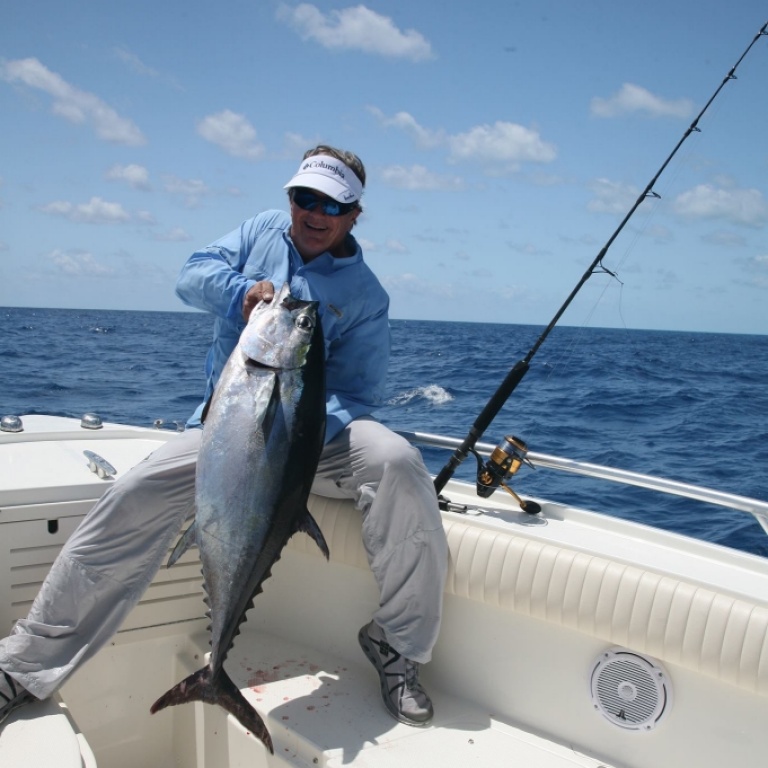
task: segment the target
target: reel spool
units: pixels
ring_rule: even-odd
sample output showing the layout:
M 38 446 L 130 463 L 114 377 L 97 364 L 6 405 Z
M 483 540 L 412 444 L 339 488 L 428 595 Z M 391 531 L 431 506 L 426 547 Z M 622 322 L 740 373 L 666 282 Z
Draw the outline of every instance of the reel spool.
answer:
M 492 452 L 488 460 L 484 464 L 477 453 L 478 466 L 476 490 L 479 497 L 488 498 L 500 486 L 513 496 L 524 511 L 530 514 L 536 514 L 541 511 L 541 506 L 531 501 L 524 501 L 507 485 L 506 481 L 518 472 L 523 463 L 534 469 L 531 462 L 527 458 L 528 448 L 526 443 L 521 439 L 515 436 L 505 436 Z

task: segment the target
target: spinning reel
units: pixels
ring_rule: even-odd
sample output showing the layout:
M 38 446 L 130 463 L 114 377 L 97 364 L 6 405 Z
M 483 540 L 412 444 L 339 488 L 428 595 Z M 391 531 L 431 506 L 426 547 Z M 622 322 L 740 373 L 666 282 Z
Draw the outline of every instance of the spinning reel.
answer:
M 527 457 L 528 449 L 526 443 L 520 438 L 513 436 L 505 436 L 503 440 L 495 447 L 487 461 L 483 462 L 482 458 L 476 450 L 470 449 L 476 458 L 478 464 L 476 490 L 479 497 L 488 498 L 500 486 L 513 496 L 523 510 L 530 514 L 536 514 L 541 511 L 541 506 L 534 502 L 521 499 L 511 488 L 506 481 L 514 475 L 524 463 L 531 468 L 536 469 Z

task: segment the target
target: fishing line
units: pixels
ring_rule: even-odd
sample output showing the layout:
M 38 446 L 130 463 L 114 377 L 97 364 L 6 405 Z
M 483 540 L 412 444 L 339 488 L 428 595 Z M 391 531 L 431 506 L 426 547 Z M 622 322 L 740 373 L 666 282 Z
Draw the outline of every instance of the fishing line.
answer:
M 519 438 L 507 437 L 494 451 L 484 467 L 474 447 L 485 431 L 527 372 L 531 361 L 582 287 L 593 274 L 600 272 L 612 273 L 602 263 L 609 249 L 639 207 L 647 199 L 660 197 L 654 190 L 654 186 L 680 148 L 692 133 L 701 131 L 697 124 L 728 82 L 736 78 L 736 70 L 760 37 L 768 34 L 768 21 L 757 33 L 693 121 L 596 256 L 574 288 L 526 355 L 513 366 L 476 419 L 465 438 L 436 477 L 434 483 L 438 496 L 461 463 L 472 453 L 478 458 L 478 471 L 477 494 L 487 498 L 500 484 L 515 495 L 504 483 L 505 479 L 518 470 L 522 463 L 526 463 L 527 446 Z M 535 513 L 534 504 L 521 501 L 521 508 Z

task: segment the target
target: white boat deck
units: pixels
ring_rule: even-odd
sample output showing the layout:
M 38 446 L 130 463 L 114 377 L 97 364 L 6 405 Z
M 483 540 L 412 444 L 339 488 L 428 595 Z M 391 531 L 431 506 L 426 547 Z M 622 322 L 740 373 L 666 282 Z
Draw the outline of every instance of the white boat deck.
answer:
M 226 665 L 232 677 L 265 720 L 274 742 L 275 754 L 270 757 L 260 742 L 220 708 L 199 703 L 172 708 L 151 716 L 148 712 L 152 697 L 201 665 L 209 636 L 204 632 L 174 640 L 182 646 L 173 665 L 166 664 L 164 679 L 149 674 L 129 699 L 115 704 L 121 716 L 110 705 L 129 666 L 152 647 L 158 652 L 157 638 L 139 639 L 125 636 L 110 653 L 109 671 L 97 664 L 83 670 L 83 677 L 75 691 L 64 689 L 64 694 L 88 721 L 102 720 L 90 729 L 90 745 L 81 737 L 64 704 L 48 700 L 21 710 L 11 718 L 0 741 L 0 767 L 15 768 L 25 765 L 88 768 L 97 766 L 91 745 L 99 756 L 98 768 L 149 768 L 163 751 L 176 768 L 288 766 L 302 765 L 335 768 L 350 764 L 364 768 L 389 768 L 416 765 L 439 765 L 443 768 L 513 768 L 614 768 L 606 762 L 597 760 L 493 718 L 479 706 L 441 691 L 433 680 L 429 686 L 437 712 L 431 727 L 421 729 L 399 724 L 386 713 L 381 703 L 376 678 L 361 652 L 360 661 L 351 662 L 307 644 L 244 628 Z M 100 689 L 98 701 L 85 701 L 90 684 Z M 133 666 L 137 678 L 150 671 Z M 114 736 L 126 724 L 122 740 Z
M 367 660 L 353 663 L 309 645 L 301 645 L 262 633 L 244 633 L 233 651 L 228 666 L 247 698 L 264 714 L 275 744 L 275 756 L 288 756 L 293 766 L 297 758 L 307 764 L 333 768 L 354 762 L 355 766 L 415 765 L 421 755 L 425 765 L 466 767 L 472 765 L 505 768 L 516 764 L 541 768 L 572 768 L 580 766 L 595 768 L 601 763 L 492 719 L 476 705 L 441 692 L 433 680 L 429 686 L 436 708 L 436 718 L 428 729 L 418 729 L 395 722 L 385 711 L 380 698 L 377 681 Z M 206 727 L 206 733 L 226 733 L 231 746 L 235 740 L 255 758 L 263 751 L 254 738 L 245 734 L 240 726 L 218 709 L 206 708 L 205 717 L 219 719 L 226 729 Z M 195 639 L 207 644 L 207 635 Z

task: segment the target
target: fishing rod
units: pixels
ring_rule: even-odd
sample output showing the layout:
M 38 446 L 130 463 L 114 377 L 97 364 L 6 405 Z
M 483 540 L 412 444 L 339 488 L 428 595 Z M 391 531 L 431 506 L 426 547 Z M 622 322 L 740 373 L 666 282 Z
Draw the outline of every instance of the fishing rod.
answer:
M 466 437 L 433 481 L 438 496 L 457 468 L 471 452 L 478 460 L 477 494 L 486 499 L 500 484 L 518 500 L 522 509 L 533 514 L 541 510 L 535 503 L 523 501 L 505 484 L 505 480 L 515 473 L 523 463 L 531 464 L 526 458 L 527 446 L 520 438 L 508 436 L 498 445 L 484 465 L 474 447 L 494 418 L 528 371 L 532 359 L 589 277 L 597 272 L 615 275 L 601 263 L 613 243 L 643 201 L 649 197 L 661 198 L 652 188 L 691 133 L 700 131 L 697 124 L 728 81 L 736 79 L 735 71 L 760 37 L 768 34 L 768 21 L 758 32 L 690 125 L 594 259 L 560 308 L 526 355 L 513 366 L 474 422 Z

